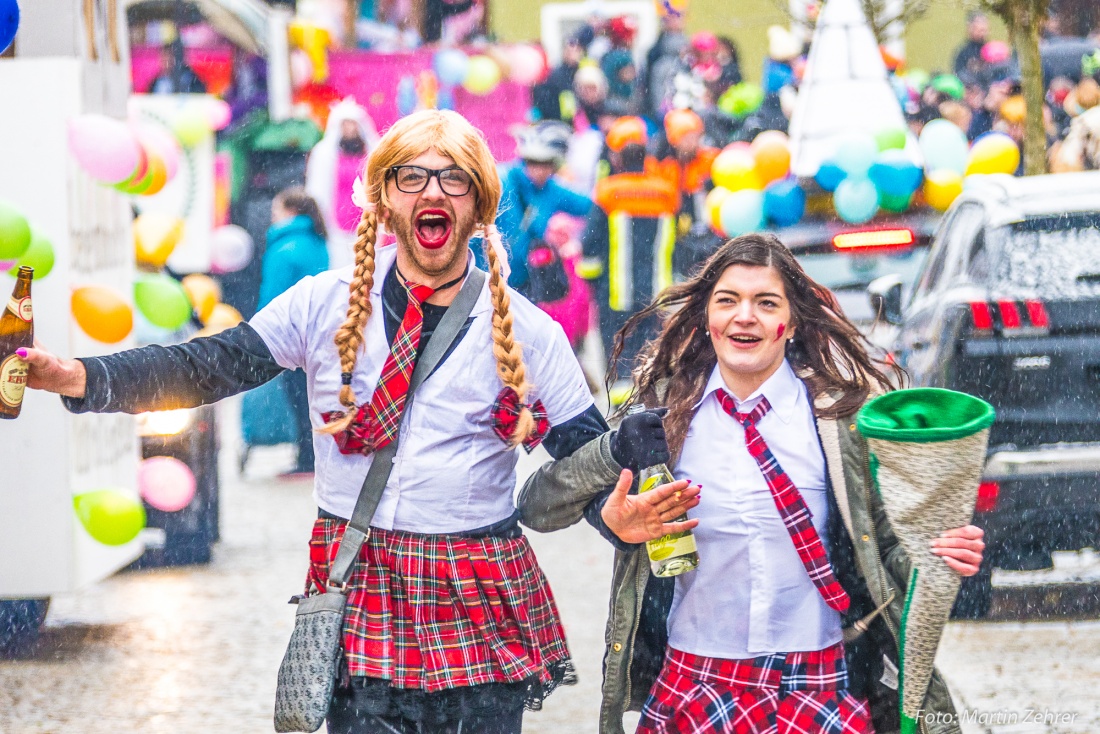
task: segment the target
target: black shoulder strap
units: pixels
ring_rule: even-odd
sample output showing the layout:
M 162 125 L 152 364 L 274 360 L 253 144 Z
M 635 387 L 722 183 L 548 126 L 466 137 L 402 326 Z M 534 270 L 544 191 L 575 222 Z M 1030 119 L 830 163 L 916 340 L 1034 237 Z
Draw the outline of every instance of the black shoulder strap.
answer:
M 361 547 L 369 535 L 369 526 L 388 480 L 398 448 L 401 427 L 392 442 L 375 453 L 336 557 L 330 569 L 330 586 L 341 587 L 346 585 Z M 406 416 L 415 397 L 415 391 L 432 372 L 461 330 L 479 297 L 486 277 L 485 272 L 472 266 L 469 275 L 455 299 L 442 317 L 424 351 L 419 357 L 410 382 L 401 420 Z

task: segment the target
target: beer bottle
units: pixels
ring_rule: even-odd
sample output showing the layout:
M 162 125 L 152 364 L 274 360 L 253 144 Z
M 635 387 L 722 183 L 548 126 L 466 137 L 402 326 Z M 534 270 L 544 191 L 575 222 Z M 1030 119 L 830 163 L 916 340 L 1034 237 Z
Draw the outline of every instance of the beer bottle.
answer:
M 697 569 L 700 560 L 693 533 L 690 529 L 679 533 L 673 533 L 647 542 L 646 547 L 650 562 L 652 574 L 659 577 L 670 577 Z M 665 463 L 661 463 L 641 470 L 639 477 L 639 493 L 676 481 Z M 637 404 L 628 409 L 628 415 L 646 411 L 643 405 Z M 685 522 L 688 518 L 685 512 L 674 522 Z
M 34 342 L 31 297 L 31 283 L 34 271 L 31 267 L 21 266 L 18 272 L 17 280 L 13 293 L 0 317 L 0 418 L 13 419 L 19 416 L 28 374 L 28 364 L 15 353 L 17 349 L 32 347 Z

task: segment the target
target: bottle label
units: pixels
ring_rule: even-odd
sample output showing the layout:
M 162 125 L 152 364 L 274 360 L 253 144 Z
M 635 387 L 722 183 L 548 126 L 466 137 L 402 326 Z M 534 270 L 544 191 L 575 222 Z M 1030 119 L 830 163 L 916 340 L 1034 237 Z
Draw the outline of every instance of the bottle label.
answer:
M 28 323 L 32 321 L 32 311 L 31 298 L 28 296 L 17 301 L 14 296 L 9 299 L 7 307 L 10 311 L 24 321 Z
M 697 552 L 694 534 L 690 530 L 679 533 L 674 533 L 653 540 L 647 541 L 646 545 L 648 554 L 651 561 L 662 561 L 669 558 L 686 555 Z M 664 471 L 657 471 L 641 480 L 639 487 L 639 493 L 648 491 L 664 484 L 671 483 L 675 479 Z
M 22 402 L 29 371 L 27 362 L 13 354 L 0 362 L 0 403 L 11 408 L 18 407 Z

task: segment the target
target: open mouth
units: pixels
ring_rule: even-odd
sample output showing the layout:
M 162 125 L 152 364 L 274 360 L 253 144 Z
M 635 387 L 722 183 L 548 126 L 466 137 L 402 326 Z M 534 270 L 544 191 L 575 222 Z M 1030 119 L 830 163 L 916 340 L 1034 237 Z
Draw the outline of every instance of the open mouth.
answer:
M 415 235 L 420 245 L 428 249 L 438 249 L 446 243 L 452 231 L 452 222 L 450 217 L 445 211 L 437 209 L 429 209 L 421 212 L 416 218 L 414 224 Z
M 734 334 L 727 337 L 730 342 L 736 347 L 745 349 L 753 347 L 762 341 L 763 338 L 747 334 Z

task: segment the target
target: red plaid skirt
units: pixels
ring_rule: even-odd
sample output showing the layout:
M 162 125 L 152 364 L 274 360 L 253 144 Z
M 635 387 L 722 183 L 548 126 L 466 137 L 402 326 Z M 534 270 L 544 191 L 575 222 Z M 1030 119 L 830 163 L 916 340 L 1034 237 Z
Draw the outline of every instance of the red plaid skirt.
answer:
M 472 538 L 372 529 L 350 578 L 343 647 L 351 675 L 389 680 L 394 687 L 434 692 L 450 688 L 536 679 L 543 684 L 554 684 L 552 671 L 569 665 L 569 655 L 553 596 L 526 539 Z M 320 517 L 315 524 L 310 545 L 311 563 L 305 589 L 323 588 L 347 523 Z
M 644 707 L 637 732 L 641 734 L 874 734 L 868 703 L 847 693 L 847 673 L 842 642 L 820 651 L 768 655 L 746 660 L 728 660 L 688 654 L 669 648 L 663 667 Z

